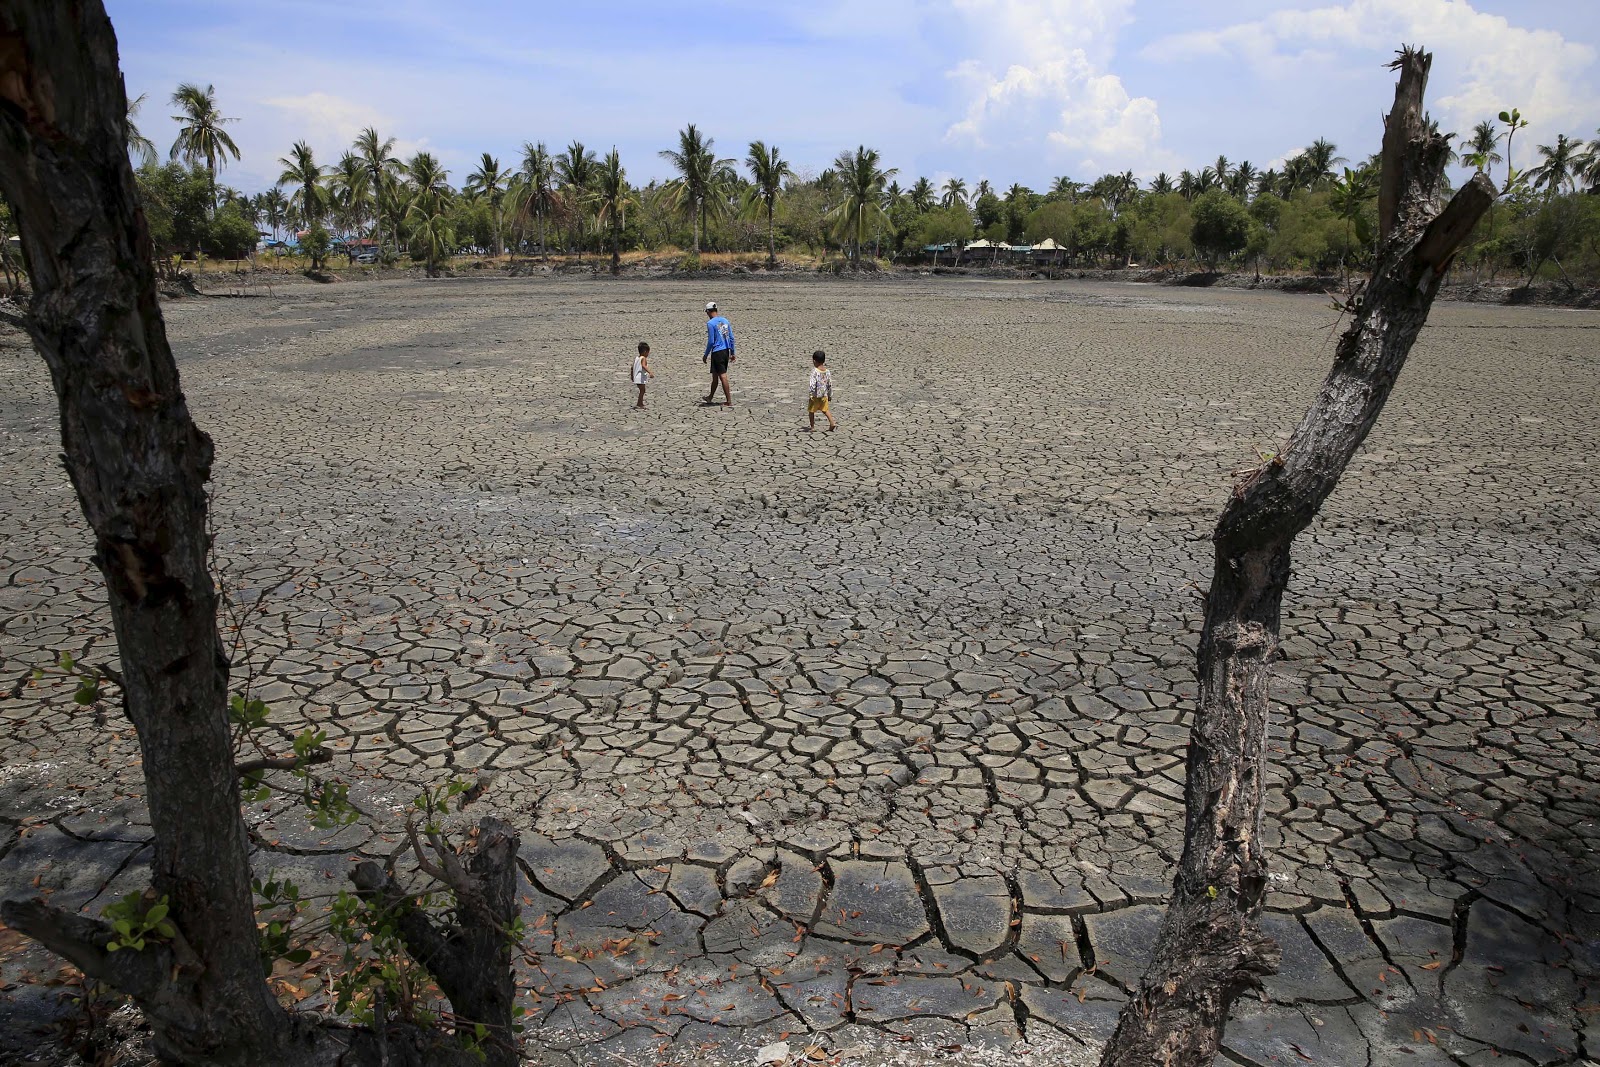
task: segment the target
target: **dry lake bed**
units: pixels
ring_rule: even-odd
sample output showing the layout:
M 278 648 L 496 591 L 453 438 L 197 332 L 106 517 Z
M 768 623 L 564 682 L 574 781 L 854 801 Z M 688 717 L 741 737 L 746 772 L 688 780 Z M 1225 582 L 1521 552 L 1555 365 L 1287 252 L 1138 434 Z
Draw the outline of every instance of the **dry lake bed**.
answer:
M 251 810 L 258 864 L 323 894 L 342 886 L 351 855 L 393 855 L 397 810 L 425 783 L 493 775 L 480 805 L 522 828 L 530 1053 L 547 1064 L 753 1062 L 761 1045 L 867 1063 L 953 1055 L 983 1062 L 1077 1063 L 1092 1059 L 1151 945 L 1182 833 L 1182 768 L 1209 529 L 1236 472 L 1279 446 L 1327 371 L 1339 316 L 1327 298 L 1105 284 L 933 279 L 671 281 L 540 278 L 303 284 L 165 305 L 192 412 L 215 439 L 216 558 L 240 628 L 234 678 L 271 704 L 285 737 L 312 723 L 340 748 L 332 769 L 371 818 L 330 837 L 286 804 Z M 1224 1058 L 1231 1064 L 1579 1064 L 1600 1054 L 1600 601 L 1600 315 L 1440 303 L 1376 431 L 1296 553 L 1271 742 L 1269 931 L 1284 947 L 1283 971 L 1235 1011 Z M 9 333 L 0 363 L 0 889 L 94 910 L 142 884 L 146 851 L 135 738 L 115 707 L 79 709 L 64 688 L 28 680 L 63 650 L 100 659 L 115 653 L 83 523 L 59 462 L 54 402 L 41 360 Z M 55 1014 L 54 965 L 0 929 L 0 1047 L 19 1060 L 47 1040 L 30 1029 Z M 739 338 L 732 409 L 701 408 L 704 301 L 717 299 Z M 803 433 L 809 354 L 828 350 L 839 432 Z M 653 346 L 649 408 L 634 411 L 627 370 L 637 339 Z M 323 1003 L 317 977 L 286 976 L 284 995 Z

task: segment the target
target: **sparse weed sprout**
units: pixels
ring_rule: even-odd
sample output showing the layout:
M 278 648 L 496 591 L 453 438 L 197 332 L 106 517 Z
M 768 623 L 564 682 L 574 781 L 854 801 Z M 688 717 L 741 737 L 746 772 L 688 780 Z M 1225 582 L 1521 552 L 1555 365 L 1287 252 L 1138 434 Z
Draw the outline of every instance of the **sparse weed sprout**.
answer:
M 102 917 L 112 925 L 116 935 L 105 945 L 108 952 L 127 950 L 138 952 L 145 948 L 148 940 L 171 941 L 176 935 L 176 929 L 169 919 L 169 898 L 164 895 L 150 902 L 145 893 L 132 892 L 102 909 Z

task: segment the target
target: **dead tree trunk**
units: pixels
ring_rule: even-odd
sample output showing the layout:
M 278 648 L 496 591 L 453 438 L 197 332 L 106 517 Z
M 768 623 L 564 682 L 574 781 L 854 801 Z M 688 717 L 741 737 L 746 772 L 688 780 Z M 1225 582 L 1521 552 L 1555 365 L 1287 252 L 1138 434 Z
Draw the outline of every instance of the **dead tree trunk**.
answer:
M 1292 539 L 1310 524 L 1381 412 L 1456 250 L 1495 197 L 1491 184 L 1480 175 L 1464 186 L 1436 217 L 1432 206 L 1450 145 L 1424 118 L 1422 103 L 1431 54 L 1407 47 L 1393 65 L 1400 75 L 1383 142 L 1379 250 L 1365 293 L 1353 300 L 1354 319 L 1339 341 L 1332 371 L 1283 452 L 1237 485 L 1214 530 L 1214 569 L 1198 651 L 1199 700 L 1187 753 L 1185 839 L 1171 900 L 1147 969 L 1103 1055 L 1102 1067 L 1203 1067 L 1213 1062 L 1236 997 L 1276 970 L 1280 950 L 1258 927 L 1267 884 L 1267 863 L 1260 839 L 1271 662 L 1278 655 L 1281 600 L 1290 577 Z
M 177 936 L 139 950 L 108 951 L 113 930 L 100 920 L 57 910 L 40 900 L 7 903 L 0 912 L 7 924 L 35 938 L 93 977 L 133 997 L 145 1012 L 163 1062 L 216 1065 L 369 1063 L 360 1032 L 306 1022 L 280 1007 L 262 977 L 251 876 L 228 720 L 228 665 L 216 625 L 216 596 L 208 568 L 207 495 L 213 444 L 189 414 L 158 306 L 150 243 L 125 150 L 125 102 L 113 30 L 99 0 L 7 0 L 0 8 L 0 191 L 14 208 L 35 283 L 27 326 L 49 369 L 58 399 L 65 464 L 95 541 L 95 561 L 104 576 L 120 658 L 124 710 L 138 732 L 154 841 L 153 890 L 167 897 Z M 502 931 L 517 913 L 503 884 L 509 865 L 485 860 L 493 886 L 464 871 L 460 883 L 498 913 Z M 509 1041 L 510 1000 L 502 1013 L 480 1019 Z M 480 1062 L 457 1044 L 428 1063 Z M 485 967 L 508 962 L 498 951 L 480 958 Z M 505 965 L 496 998 L 511 981 Z
M 433 859 L 428 858 L 413 837 L 416 856 L 424 871 L 450 888 L 457 903 L 455 923 L 444 928 L 415 905 L 415 898 L 396 885 L 378 864 L 368 861 L 358 867 L 353 877 L 360 895 L 381 904 L 398 917 L 398 926 L 410 954 L 430 970 L 460 1018 L 485 1022 L 489 1031 L 483 1043 L 483 1067 L 516 1067 L 520 1060 L 511 1030 L 515 993 L 512 965 L 513 946 L 506 929 L 519 910 L 516 900 L 518 837 L 509 825 L 490 816 L 481 822 L 474 852 L 463 864 L 437 836 L 432 841 Z

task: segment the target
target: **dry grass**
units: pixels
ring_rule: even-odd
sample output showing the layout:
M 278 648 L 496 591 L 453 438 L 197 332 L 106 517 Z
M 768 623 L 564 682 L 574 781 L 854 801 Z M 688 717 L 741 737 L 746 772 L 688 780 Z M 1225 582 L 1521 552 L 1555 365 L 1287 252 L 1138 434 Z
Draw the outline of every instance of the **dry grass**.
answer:
M 698 256 L 701 269 L 726 269 L 736 267 L 755 269 L 764 268 L 768 262 L 766 252 L 715 252 L 703 251 Z M 629 251 L 621 256 L 622 262 L 627 265 L 664 266 L 675 266 L 687 256 L 693 255 L 672 246 L 666 246 L 658 249 Z M 820 257 L 793 252 L 782 252 L 777 255 L 779 266 L 798 269 L 814 269 L 822 262 Z

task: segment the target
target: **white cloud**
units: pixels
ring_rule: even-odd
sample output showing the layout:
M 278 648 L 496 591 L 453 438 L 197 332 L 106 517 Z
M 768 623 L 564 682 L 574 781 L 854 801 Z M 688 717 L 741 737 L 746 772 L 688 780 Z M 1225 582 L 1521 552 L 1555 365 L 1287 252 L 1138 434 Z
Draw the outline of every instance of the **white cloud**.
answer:
M 1514 105 L 1531 121 L 1529 133 L 1518 139 L 1518 161 L 1525 160 L 1520 145 L 1553 138 L 1556 131 L 1571 132 L 1580 123 L 1593 120 L 1595 49 L 1551 31 L 1517 27 L 1506 18 L 1476 10 L 1468 0 L 1351 0 L 1347 3 L 1306 10 L 1277 12 L 1265 18 L 1213 30 L 1173 35 L 1156 41 L 1145 50 L 1147 58 L 1176 61 L 1202 56 L 1233 56 L 1245 60 L 1266 78 L 1288 78 L 1333 54 L 1348 69 L 1351 48 L 1370 52 L 1374 61 L 1384 58 L 1402 43 L 1420 44 L 1434 53 L 1429 106 L 1447 130 L 1468 131 L 1473 124 Z
M 372 107 L 320 91 L 314 91 L 303 95 L 265 98 L 262 103 L 280 110 L 293 128 L 303 131 L 302 137 L 309 143 L 349 145 L 366 127 L 389 128 L 392 124 L 390 119 Z
M 963 117 L 948 127 L 945 139 L 982 148 L 1032 147 L 1059 158 L 1071 158 L 1083 167 L 1149 166 L 1162 161 L 1160 120 L 1155 99 L 1130 94 L 1120 77 L 1108 71 L 1118 33 L 1129 20 L 1132 0 L 954 0 L 954 7 L 968 21 L 970 46 L 980 54 L 963 60 L 949 73 L 968 99 Z

